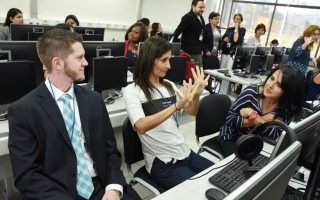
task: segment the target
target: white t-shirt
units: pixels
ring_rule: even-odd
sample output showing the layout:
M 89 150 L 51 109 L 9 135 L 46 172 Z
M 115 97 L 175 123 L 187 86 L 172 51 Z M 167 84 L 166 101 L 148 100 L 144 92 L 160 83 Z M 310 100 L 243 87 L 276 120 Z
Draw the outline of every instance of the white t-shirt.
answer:
M 139 134 L 140 140 L 142 144 L 142 149 L 144 156 L 147 171 L 150 173 L 152 166 L 153 161 L 155 157 L 157 157 L 164 162 L 170 162 L 173 158 L 180 160 L 184 159 L 189 156 L 191 151 L 187 144 L 183 135 L 177 125 L 176 120 L 173 115 L 159 125 L 143 134 Z M 133 126 L 140 119 L 146 117 L 142 107 L 142 103 L 148 102 L 143 92 L 139 87 L 132 83 L 123 89 L 123 95 L 125 102 L 129 118 Z M 166 88 L 162 87 L 157 89 L 162 93 L 160 94 L 155 88 L 153 91 L 153 100 L 165 98 L 172 96 Z M 174 90 L 178 90 L 176 86 L 172 82 L 168 81 L 172 84 Z
M 260 39 L 258 39 L 254 36 L 250 36 L 247 41 L 247 44 L 245 45 L 249 46 L 253 46 L 258 47 L 256 46 L 261 46 L 260 41 Z

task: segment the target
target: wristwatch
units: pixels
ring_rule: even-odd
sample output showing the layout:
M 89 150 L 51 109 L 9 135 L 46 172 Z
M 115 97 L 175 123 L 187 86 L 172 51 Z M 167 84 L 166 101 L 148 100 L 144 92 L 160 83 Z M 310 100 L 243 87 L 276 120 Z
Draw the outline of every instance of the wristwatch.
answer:
M 253 120 L 257 118 L 258 114 L 257 111 L 253 111 L 249 116 L 248 118 L 249 120 Z

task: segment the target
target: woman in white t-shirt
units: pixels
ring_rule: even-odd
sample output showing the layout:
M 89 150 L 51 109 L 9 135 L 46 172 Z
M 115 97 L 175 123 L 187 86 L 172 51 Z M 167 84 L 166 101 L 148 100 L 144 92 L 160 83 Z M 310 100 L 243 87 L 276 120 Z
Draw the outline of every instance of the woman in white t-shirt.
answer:
M 176 112 L 184 108 L 184 112 L 193 116 L 197 114 L 199 103 L 199 98 L 209 77 L 205 79 L 203 69 L 198 67 L 193 71 L 194 84 L 191 79 L 187 82 L 184 81 L 183 92 L 179 92 L 175 84 L 168 80 L 164 79 L 166 73 L 170 68 L 170 64 L 169 60 L 172 55 L 172 45 L 162 37 L 151 37 L 145 41 L 143 45 L 135 66 L 133 79 L 133 83 L 129 85 L 123 90 L 123 94 L 129 118 L 134 128 L 138 133 L 142 145 L 142 149 L 146 163 L 146 169 L 154 180 L 163 187 L 167 189 L 171 188 L 177 185 L 212 165 L 213 163 L 190 150 L 179 128 L 178 113 Z
M 246 46 L 253 46 L 258 47 L 256 46 L 261 46 L 261 39 L 260 39 L 262 35 L 264 35 L 266 31 L 266 26 L 262 23 L 261 23 L 257 25 L 255 29 L 255 35 L 248 38 Z

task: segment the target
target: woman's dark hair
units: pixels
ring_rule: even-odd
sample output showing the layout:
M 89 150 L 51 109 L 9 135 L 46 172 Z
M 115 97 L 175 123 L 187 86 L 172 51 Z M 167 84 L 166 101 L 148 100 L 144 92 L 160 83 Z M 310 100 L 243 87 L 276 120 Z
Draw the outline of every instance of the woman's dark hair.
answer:
M 78 20 L 76 16 L 72 14 L 68 15 L 65 19 L 65 23 L 66 23 L 68 19 L 72 19 L 76 24 L 78 27 L 80 25 Z
M 148 33 L 147 29 L 146 29 L 144 24 L 141 22 L 139 21 L 130 26 L 128 30 L 126 31 L 125 36 L 125 40 L 128 40 L 128 35 L 132 30 L 134 27 L 139 26 L 141 27 L 140 35 L 139 40 L 139 42 L 144 42 L 148 37 Z
M 284 64 L 286 65 L 280 65 L 277 67 L 275 67 L 267 77 L 263 85 L 264 86 L 268 80 L 276 71 L 281 70 L 282 74 L 281 87 L 283 91 L 283 95 L 280 98 L 279 103 L 279 107 L 281 111 L 282 115 L 283 116 L 279 116 L 283 118 L 287 115 L 287 112 L 288 108 L 293 108 L 294 112 L 294 116 L 297 120 L 301 118 L 303 114 L 303 107 L 305 100 L 305 77 L 303 73 L 302 73 L 296 68 L 290 65 Z M 260 97 L 264 98 L 263 92 Z
M 4 25 L 2 26 L 8 26 L 13 22 L 9 19 L 12 17 L 13 19 L 17 14 L 21 13 L 19 14 L 22 14 L 21 10 L 20 10 L 16 8 L 11 8 L 7 13 L 6 19 Z
M 271 44 L 274 44 L 279 45 L 279 43 L 277 39 L 273 39 L 271 42 Z
M 153 23 L 151 27 L 152 29 L 150 33 L 150 36 L 156 36 L 158 31 L 158 28 L 160 23 L 154 22 L 156 23 Z
M 64 23 L 60 23 L 56 25 L 55 28 L 66 30 L 71 31 L 73 31 L 73 27 L 69 24 Z
M 147 18 L 140 18 L 142 19 L 138 20 L 139 23 L 139 21 L 142 22 L 147 28 L 150 24 L 150 20 Z
M 209 15 L 208 20 L 209 18 L 209 21 L 215 17 L 221 16 L 220 15 L 220 14 L 216 12 L 211 12 Z
M 135 68 L 133 78 L 134 83 L 140 87 L 144 93 L 148 101 L 152 101 L 152 93 L 150 93 L 154 90 L 150 90 L 155 87 L 149 82 L 149 76 L 153 69 L 155 62 L 155 60 L 159 58 L 169 51 L 173 52 L 172 51 L 172 47 L 170 43 L 168 41 L 161 37 L 153 37 L 155 36 L 148 38 L 143 44 L 142 48 L 140 52 L 137 60 L 135 64 Z M 163 77 L 160 77 L 160 83 L 161 83 L 168 89 L 171 94 L 174 94 L 174 90 L 172 86 L 169 82 L 163 81 Z
M 257 25 L 255 29 L 255 32 L 256 34 L 258 30 L 262 28 L 263 28 L 265 34 L 266 30 L 266 26 L 262 23 L 261 23 Z

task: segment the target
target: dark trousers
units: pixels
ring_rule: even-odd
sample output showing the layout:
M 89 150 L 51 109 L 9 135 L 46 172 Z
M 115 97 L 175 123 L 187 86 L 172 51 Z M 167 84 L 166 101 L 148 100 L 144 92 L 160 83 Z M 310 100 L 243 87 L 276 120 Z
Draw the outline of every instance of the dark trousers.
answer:
M 99 178 L 94 177 L 92 180 L 93 181 L 94 189 L 94 190 L 90 198 L 90 200 L 101 200 L 103 196 L 105 193 L 105 187 L 103 187 Z M 141 198 L 139 196 L 131 186 L 127 185 L 123 187 L 123 195 L 122 200 L 140 200 Z M 78 194 L 76 197 L 76 200 L 87 200 L 79 196 Z

